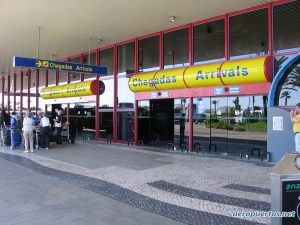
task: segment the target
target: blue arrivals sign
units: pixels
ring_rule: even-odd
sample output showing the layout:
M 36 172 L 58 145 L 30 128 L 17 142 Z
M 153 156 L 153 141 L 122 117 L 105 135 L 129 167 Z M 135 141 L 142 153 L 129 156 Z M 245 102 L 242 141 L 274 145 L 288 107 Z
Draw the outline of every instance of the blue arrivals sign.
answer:
M 107 73 L 107 68 L 105 67 L 94 66 L 81 64 L 77 64 L 66 62 L 53 61 L 47 60 L 37 59 L 18 57 L 14 57 L 13 60 L 13 66 L 16 67 L 25 67 L 41 69 L 56 70 L 67 71 L 71 72 L 84 73 L 101 74 L 106 75 Z

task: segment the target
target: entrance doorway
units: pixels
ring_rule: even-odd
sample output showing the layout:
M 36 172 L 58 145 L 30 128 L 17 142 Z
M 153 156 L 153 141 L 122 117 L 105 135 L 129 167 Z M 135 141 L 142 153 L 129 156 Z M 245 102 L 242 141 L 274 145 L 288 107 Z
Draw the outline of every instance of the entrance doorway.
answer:
M 164 143 L 172 142 L 174 137 L 173 131 L 174 127 L 174 99 L 162 99 L 160 100 L 153 100 L 139 101 L 138 106 L 138 139 L 143 140 L 144 144 L 148 144 L 148 145 L 152 144 L 160 145 Z
M 188 132 L 189 128 L 188 123 L 188 106 L 189 104 L 188 99 L 182 98 L 184 99 L 160 99 L 140 101 L 138 103 L 138 139 L 143 140 L 144 144 L 153 146 L 158 147 L 165 147 L 167 143 L 174 143 L 174 146 L 180 146 L 184 143 L 188 147 Z

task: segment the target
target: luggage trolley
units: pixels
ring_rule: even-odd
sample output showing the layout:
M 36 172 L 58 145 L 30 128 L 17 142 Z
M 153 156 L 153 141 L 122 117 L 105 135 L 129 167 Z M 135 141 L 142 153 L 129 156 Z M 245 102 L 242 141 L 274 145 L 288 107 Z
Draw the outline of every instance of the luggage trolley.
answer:
M 63 126 L 61 132 L 61 136 L 62 142 L 67 143 L 71 143 L 70 139 L 69 124 L 63 124 Z
M 10 144 L 10 149 L 12 150 L 17 148 L 21 148 L 22 146 L 22 136 L 23 136 L 21 132 L 22 132 L 21 129 L 17 129 L 13 131 L 12 131 L 10 127 L 8 133 L 8 129 L 6 132 L 6 137 L 4 138 L 8 138 L 9 133 L 11 137 Z M 6 139 L 5 141 L 8 143 L 8 142 Z
M 39 149 L 39 137 L 41 130 L 42 129 L 38 126 L 35 127 L 35 132 L 34 136 L 35 140 L 34 139 L 35 147 L 36 150 Z

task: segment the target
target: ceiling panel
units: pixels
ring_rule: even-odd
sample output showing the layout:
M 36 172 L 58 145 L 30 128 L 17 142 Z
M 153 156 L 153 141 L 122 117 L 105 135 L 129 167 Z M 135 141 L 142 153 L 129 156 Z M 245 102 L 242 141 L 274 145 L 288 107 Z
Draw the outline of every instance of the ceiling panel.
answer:
M 39 57 L 47 59 L 57 59 L 77 54 L 83 51 L 88 51 L 89 45 L 89 38 L 101 38 L 103 42 L 92 41 L 91 45 L 92 49 L 123 41 L 132 38 L 144 35 L 184 24 L 254 6 L 269 2 L 269 0 L 197 0 L 126 0 L 51 0 L 0 0 L 0 28 L 1 32 L 0 39 L 0 72 L 11 72 L 12 60 L 13 55 L 27 57 L 37 57 L 38 35 L 38 27 L 41 27 L 40 40 Z M 176 19 L 175 23 L 170 23 L 168 18 L 175 15 Z

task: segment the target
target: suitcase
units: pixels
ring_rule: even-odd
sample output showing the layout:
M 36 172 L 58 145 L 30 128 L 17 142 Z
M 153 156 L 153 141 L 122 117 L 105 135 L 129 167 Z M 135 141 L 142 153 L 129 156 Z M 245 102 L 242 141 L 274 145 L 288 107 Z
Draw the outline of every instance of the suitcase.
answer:
M 13 148 L 17 147 L 21 145 L 22 139 L 21 134 L 17 132 L 13 132 L 12 135 L 13 142 L 13 146 L 12 146 Z
M 5 132 L 4 143 L 6 146 L 10 146 L 11 144 L 11 134 L 10 129 L 7 129 Z

